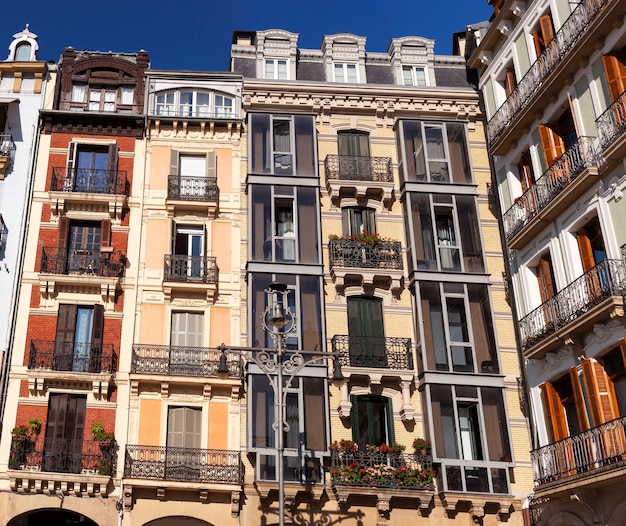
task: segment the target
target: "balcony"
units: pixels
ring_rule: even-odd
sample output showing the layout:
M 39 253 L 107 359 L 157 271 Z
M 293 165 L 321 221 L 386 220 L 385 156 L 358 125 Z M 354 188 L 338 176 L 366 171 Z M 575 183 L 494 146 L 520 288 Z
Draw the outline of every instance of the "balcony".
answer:
M 107 495 L 109 491 L 107 487 L 111 476 L 116 476 L 117 446 L 116 441 L 87 441 L 58 439 L 52 440 L 41 437 L 21 436 L 14 435 L 11 444 L 8 475 L 11 489 L 15 491 L 24 491 L 83 496 Z
M 346 195 L 357 197 L 371 196 L 386 201 L 392 201 L 394 184 L 393 179 L 391 157 L 352 156 L 340 155 L 327 155 L 324 163 L 325 167 L 327 189 L 330 197 L 334 199 Z
M 621 162 L 626 155 L 626 137 L 623 132 L 626 132 L 626 92 L 624 92 L 609 106 L 605 112 L 596 119 L 596 124 L 598 131 L 600 147 L 602 151 L 604 158 L 608 160 L 613 160 Z
M 171 254 L 164 255 L 164 282 L 163 286 L 166 299 L 169 300 L 176 291 L 181 291 L 186 294 L 196 292 L 200 292 L 206 295 L 207 301 L 212 301 L 217 291 L 218 275 L 218 268 L 216 262 L 216 258 L 211 256 L 198 256 Z
M 172 216 L 176 210 L 199 211 L 206 211 L 209 218 L 214 218 L 216 214 L 219 197 L 219 191 L 216 180 L 202 176 L 188 176 L 170 175 L 168 178 L 168 190 L 167 203 L 168 211 Z
M 539 353 L 543 354 L 559 345 L 574 333 L 583 333 L 591 328 L 598 320 L 622 311 L 626 292 L 626 269 L 623 260 L 604 260 L 560 291 L 554 296 L 519 321 L 520 333 L 523 349 L 527 358 L 540 358 Z
M 82 113 L 88 112 L 91 113 L 99 113 L 103 115 L 133 115 L 135 116 L 143 114 L 143 105 L 131 104 L 121 104 L 114 101 L 89 101 L 85 102 L 67 101 L 60 101 L 58 110 Z
M 217 370 L 219 366 L 221 351 L 205 347 L 192 347 L 143 344 L 134 344 L 131 367 L 131 372 L 144 374 L 157 375 L 199 377 L 205 378 L 218 376 Z M 241 379 L 243 371 L 241 354 L 235 353 L 226 353 L 228 373 L 227 377 Z
M 337 287 L 344 287 L 347 281 L 356 279 L 362 284 L 372 285 L 376 282 L 376 286 L 388 285 L 394 290 L 399 290 L 404 273 L 403 267 L 401 242 L 392 241 L 378 241 L 374 243 L 365 242 L 355 239 L 330 239 L 328 244 L 329 252 L 329 262 L 331 275 Z
M 31 340 L 28 370 L 35 370 L 61 371 L 79 373 L 113 374 L 116 369 L 116 357 L 113 344 L 102 344 L 98 345 L 87 343 Z
M 0 180 L 3 180 L 6 174 L 11 159 L 11 155 L 15 145 L 11 134 L 0 133 Z
M 411 349 L 411 340 L 407 338 L 394 338 L 359 336 L 335 335 L 331 341 L 333 352 L 339 353 L 339 360 L 342 367 L 386 369 L 413 371 L 413 359 Z
M 595 474 L 603 473 L 608 469 L 614 468 L 623 473 L 626 462 L 626 417 L 621 417 L 575 435 L 537 449 L 531 452 L 531 457 L 535 473 L 534 477 L 536 486 L 559 484 L 559 482 L 571 484 L 577 482 L 582 485 L 589 484 L 589 478 Z
M 544 227 L 544 221 L 554 219 L 558 216 L 560 212 L 570 205 L 592 186 L 598 182 L 597 176 L 600 159 L 594 144 L 595 137 L 581 137 L 564 154 L 560 156 L 536 182 L 533 186 L 523 193 L 503 215 L 505 234 L 509 248 L 518 249 L 537 236 L 538 231 Z
M 430 456 L 403 454 L 386 454 L 378 452 L 353 452 L 331 451 L 331 485 L 340 505 L 346 505 L 350 497 L 368 497 L 375 498 L 379 509 L 389 509 L 389 500 L 394 497 L 412 501 L 416 507 L 427 509 L 434 495 L 432 460 Z
M 535 120 L 537 111 L 542 111 L 538 104 L 543 104 L 562 89 L 566 76 L 572 76 L 580 67 L 581 59 L 588 57 L 593 51 L 597 41 L 613 30 L 613 22 L 623 16 L 625 5 L 619 0 L 583 0 L 572 12 L 538 59 L 530 67 L 513 92 L 496 112 L 487 124 L 487 136 L 491 155 L 501 155 L 508 150 L 503 146 L 508 137 L 513 142 L 523 133 L 523 129 L 528 126 Z
M 132 479 L 146 479 L 164 481 L 180 481 L 199 484 L 220 484 L 241 485 L 243 481 L 243 467 L 241 461 L 241 453 L 237 451 L 186 448 L 159 446 L 127 445 L 124 477 Z

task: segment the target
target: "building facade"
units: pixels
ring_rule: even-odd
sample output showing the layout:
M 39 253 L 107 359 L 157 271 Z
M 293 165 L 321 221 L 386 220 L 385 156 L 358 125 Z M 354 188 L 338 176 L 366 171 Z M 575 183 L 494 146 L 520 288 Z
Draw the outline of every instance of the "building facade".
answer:
M 242 231 L 242 270 L 247 280 L 243 342 L 252 347 L 270 347 L 272 342 L 257 321 L 267 307 L 264 290 L 273 279 L 287 283 L 298 329 L 287 338 L 287 348 L 333 351 L 342 367 L 344 380 L 331 380 L 330 368 L 311 365 L 298 374 L 288 395 L 284 470 L 287 521 L 306 519 L 378 524 L 496 522 L 503 520 L 522 525 L 521 507 L 531 485 L 527 430 L 518 399 L 517 379 L 519 371 L 510 312 L 505 300 L 502 256 L 497 220 L 488 200 L 489 167 L 478 94 L 467 82 L 463 57 L 435 56 L 433 41 L 417 37 L 393 39 L 386 54 L 365 52 L 366 38 L 348 34 L 325 35 L 320 49 L 298 49 L 298 34 L 277 30 L 234 33 L 230 69 L 244 75 L 243 189 L 242 203 L 247 202 L 247 228 Z M 278 523 L 273 397 L 266 380 L 249 367 L 247 434 L 241 448 L 247 452 L 243 515 L 245 524 Z
M 532 440 L 535 487 L 531 505 L 534 524 L 566 524 L 574 526 L 623 523 L 624 445 L 624 342 L 623 301 L 626 282 L 624 255 L 626 235 L 621 228 L 626 212 L 622 196 L 626 182 L 624 140 L 626 72 L 624 19 L 626 7 L 622 1 L 594 0 L 572 4 L 565 1 L 506 1 L 493 1 L 494 12 L 490 22 L 468 28 L 469 65 L 478 70 L 488 120 L 487 137 L 492 161 L 509 268 L 510 296 L 516 317 L 519 351 L 524 362 Z

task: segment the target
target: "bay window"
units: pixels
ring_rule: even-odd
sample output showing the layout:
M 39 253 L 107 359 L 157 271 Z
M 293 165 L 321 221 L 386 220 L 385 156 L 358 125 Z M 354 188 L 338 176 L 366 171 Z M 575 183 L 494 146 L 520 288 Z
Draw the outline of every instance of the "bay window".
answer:
M 174 91 L 160 92 L 155 95 L 154 102 L 154 115 L 158 116 L 173 117 L 204 118 L 228 118 L 233 116 L 233 97 L 208 91 L 196 90 L 183 90 L 179 91 Z

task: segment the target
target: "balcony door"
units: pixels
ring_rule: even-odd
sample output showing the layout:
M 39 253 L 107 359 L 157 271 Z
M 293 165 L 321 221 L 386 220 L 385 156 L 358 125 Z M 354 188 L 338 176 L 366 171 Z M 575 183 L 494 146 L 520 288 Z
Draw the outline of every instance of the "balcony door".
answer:
M 86 406 L 86 396 L 79 396 L 67 394 L 57 394 L 51 393 L 49 400 L 42 465 L 42 470 L 47 472 L 80 473 L 82 469 L 82 453 Z
M 111 250 L 111 223 L 109 219 L 100 222 L 84 221 L 71 221 L 64 216 L 59 219 L 59 231 L 57 241 L 57 272 L 65 273 L 95 275 L 103 275 L 104 267 Z
M 355 366 L 382 368 L 388 368 L 384 333 L 382 300 L 378 298 L 358 297 L 349 297 L 347 302 L 348 310 L 348 327 L 350 339 L 350 365 Z
M 346 179 L 369 180 L 371 176 L 371 171 L 369 141 L 369 136 L 367 133 L 355 131 L 338 132 L 339 173 L 342 179 Z
M 170 164 L 170 185 L 175 184 L 174 188 L 170 187 L 169 196 L 189 200 L 204 200 L 208 198 L 209 194 L 208 190 L 211 184 L 215 185 L 216 175 L 216 156 L 215 152 L 208 152 L 205 154 L 189 154 L 180 152 L 176 150 L 172 150 Z
M 175 231 L 174 244 L 174 255 L 176 256 L 174 264 L 176 275 L 185 275 L 192 279 L 201 280 L 203 275 L 204 259 L 204 229 L 200 227 L 189 227 L 177 226 Z
M 203 313 L 199 312 L 173 312 L 171 319 L 171 331 L 170 342 L 171 344 L 169 356 L 170 364 L 170 373 L 191 376 L 199 376 L 203 374 L 202 367 L 202 347 L 204 343 L 203 331 L 204 319 Z
M 66 185 L 66 191 L 97 193 L 105 193 L 109 194 L 116 193 L 118 146 L 114 144 L 102 147 L 98 146 L 78 144 L 71 142 L 68 149 L 68 165 Z
M 610 290 L 610 279 L 609 270 L 606 265 L 601 265 L 606 258 L 606 250 L 604 244 L 602 233 L 598 218 L 595 218 L 576 233 L 586 283 L 589 293 L 592 297 L 596 297 L 600 295 L 604 292 Z
M 103 305 L 96 304 L 92 306 L 66 305 L 60 305 L 58 318 L 54 351 L 53 369 L 59 371 L 86 372 L 100 372 L 101 368 L 104 309 Z
M 167 436 L 167 449 L 165 473 L 166 479 L 196 481 L 201 479 L 202 456 L 199 450 L 201 443 L 201 424 L 202 412 L 200 408 L 186 407 L 170 407 L 168 411 Z
M 372 445 L 379 446 L 383 444 L 391 444 L 395 441 L 394 437 L 393 426 L 391 400 L 387 398 L 373 395 L 368 395 L 364 396 L 352 396 L 352 426 L 353 440 L 359 444 L 359 451 L 366 452 L 366 445 Z

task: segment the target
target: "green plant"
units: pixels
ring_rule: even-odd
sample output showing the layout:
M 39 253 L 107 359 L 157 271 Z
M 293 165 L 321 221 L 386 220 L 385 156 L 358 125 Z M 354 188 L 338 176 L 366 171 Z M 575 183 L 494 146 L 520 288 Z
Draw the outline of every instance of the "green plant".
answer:
M 100 423 L 96 422 L 92 424 L 91 430 L 92 434 L 95 441 L 110 441 L 114 439 L 114 435 L 112 433 L 108 433 L 104 430 L 104 426 Z
M 413 447 L 416 453 L 425 450 L 428 454 L 431 450 L 432 446 L 431 447 L 431 442 L 420 437 L 417 437 L 413 442 Z
M 380 453 L 393 455 L 403 453 L 405 450 L 405 446 L 397 443 L 394 443 L 390 445 L 384 443 L 379 446 L 369 445 L 366 446 L 366 450 L 371 453 Z
M 362 231 L 361 233 L 348 236 L 339 236 L 331 233 L 328 237 L 329 240 L 345 240 L 356 241 L 365 244 L 371 245 L 375 245 L 379 243 L 388 242 L 393 242 L 393 240 L 386 238 L 381 237 L 378 233 L 365 231 Z
M 27 436 L 29 433 L 30 429 L 29 427 L 24 425 L 20 425 L 13 428 L 11 433 L 15 436 Z
M 335 451 L 343 453 L 354 453 L 358 451 L 358 444 L 351 440 L 342 439 L 339 441 L 335 441 L 328 447 L 329 451 Z
M 30 418 L 29 421 L 30 430 L 32 434 L 37 435 L 40 433 L 41 429 L 41 423 L 40 419 L 36 418 Z
M 112 465 L 110 460 L 108 459 L 102 459 L 99 461 L 98 468 L 98 473 L 99 475 L 110 476 L 112 472 Z

